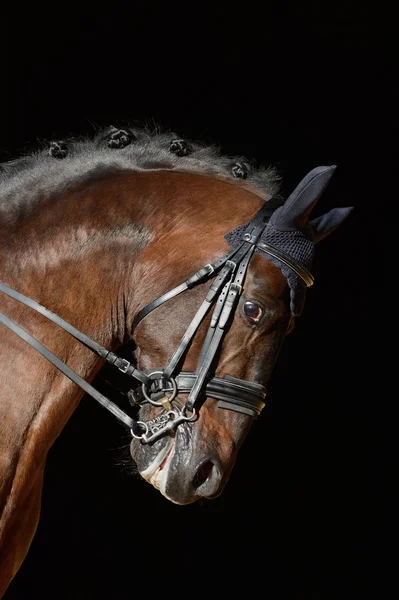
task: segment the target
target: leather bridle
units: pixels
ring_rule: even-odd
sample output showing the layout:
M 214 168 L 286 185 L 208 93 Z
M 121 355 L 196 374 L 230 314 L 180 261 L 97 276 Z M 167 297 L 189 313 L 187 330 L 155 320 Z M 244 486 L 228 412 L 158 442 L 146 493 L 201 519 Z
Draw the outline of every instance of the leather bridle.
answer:
M 229 327 L 242 291 L 249 264 L 254 251 L 258 248 L 274 257 L 294 271 L 308 287 L 314 282 L 311 274 L 288 254 L 260 239 L 274 209 L 273 202 L 268 201 L 259 211 L 246 229 L 238 246 L 216 261 L 206 265 L 181 284 L 158 298 L 139 311 L 133 322 L 133 332 L 139 323 L 153 310 L 186 290 L 215 277 L 205 298 L 188 327 L 179 345 L 165 367 L 141 371 L 128 361 L 109 351 L 64 320 L 30 298 L 0 282 L 0 291 L 40 313 L 66 331 L 80 342 L 126 375 L 134 378 L 140 383 L 139 387 L 127 393 L 131 404 L 138 407 L 146 403 L 163 408 L 163 412 L 148 422 L 137 421 L 125 413 L 114 403 L 88 383 L 30 334 L 4 314 L 0 312 L 0 322 L 29 344 L 76 384 L 108 410 L 143 443 L 150 443 L 169 432 L 173 432 L 181 422 L 197 420 L 200 405 L 207 396 L 217 400 L 220 408 L 237 411 L 254 418 L 259 415 L 265 403 L 266 390 L 263 385 L 226 375 L 222 378 L 212 376 L 216 356 L 225 334 Z M 214 308 L 195 372 L 180 372 L 179 368 L 198 329 L 213 305 Z M 175 400 L 179 393 L 189 394 L 186 403 L 182 409 Z

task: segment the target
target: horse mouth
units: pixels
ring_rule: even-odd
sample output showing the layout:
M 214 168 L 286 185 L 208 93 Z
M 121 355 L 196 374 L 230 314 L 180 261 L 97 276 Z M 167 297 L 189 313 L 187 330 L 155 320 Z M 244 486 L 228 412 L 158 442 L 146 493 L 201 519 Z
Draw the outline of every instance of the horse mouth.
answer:
M 149 483 L 164 495 L 165 495 L 165 490 L 168 470 L 174 453 L 175 443 L 175 439 L 173 436 L 165 447 L 161 449 L 159 453 L 148 467 L 142 471 L 140 471 L 140 475 Z

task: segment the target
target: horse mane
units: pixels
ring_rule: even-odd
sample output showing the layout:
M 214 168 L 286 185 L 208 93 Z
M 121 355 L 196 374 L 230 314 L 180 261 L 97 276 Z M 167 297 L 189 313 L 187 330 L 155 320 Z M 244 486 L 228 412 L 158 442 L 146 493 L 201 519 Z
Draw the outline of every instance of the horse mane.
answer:
M 184 140 L 172 132 L 150 131 L 149 129 L 128 127 L 123 129 L 109 127 L 98 131 L 94 137 L 71 138 L 65 141 L 47 142 L 42 144 L 42 148 L 28 155 L 0 165 L 0 213 L 8 218 L 17 217 L 21 211 L 27 216 L 41 200 L 57 195 L 71 187 L 108 174 L 126 170 L 136 171 L 169 170 L 202 174 L 222 179 L 248 189 L 267 200 L 278 191 L 280 178 L 274 167 L 257 167 L 247 159 L 242 157 L 231 157 L 222 155 L 217 147 Z

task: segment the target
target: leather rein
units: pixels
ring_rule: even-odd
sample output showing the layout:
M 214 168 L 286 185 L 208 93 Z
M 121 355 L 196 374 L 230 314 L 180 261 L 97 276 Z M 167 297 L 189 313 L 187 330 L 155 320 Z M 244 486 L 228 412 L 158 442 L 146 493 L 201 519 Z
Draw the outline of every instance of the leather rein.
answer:
M 110 351 L 37 302 L 0 282 L 0 291 L 43 315 L 124 374 L 137 380 L 140 385 L 127 393 L 132 406 L 140 406 L 147 403 L 163 408 L 162 412 L 153 419 L 146 422 L 133 419 L 109 399 L 98 391 L 24 329 L 4 314 L 0 312 L 0 322 L 31 346 L 78 386 L 110 412 L 142 443 L 149 443 L 176 429 L 181 422 L 197 420 L 200 403 L 208 396 L 216 399 L 220 408 L 234 410 L 256 419 L 265 405 L 266 389 L 263 385 L 226 375 L 222 378 L 211 376 L 211 370 L 225 334 L 230 324 L 243 289 L 244 280 L 254 251 L 258 248 L 273 256 L 293 270 L 309 288 L 313 283 L 313 276 L 289 255 L 260 239 L 273 210 L 266 202 L 251 222 L 239 245 L 214 262 L 206 265 L 181 284 L 158 298 L 139 311 L 133 322 L 133 332 L 142 319 L 155 309 L 184 291 L 215 277 L 205 298 L 188 327 L 179 345 L 164 368 L 141 371 L 128 361 Z M 179 372 L 179 367 L 200 325 L 213 305 L 214 309 L 195 372 Z M 180 393 L 187 393 L 188 397 L 184 408 L 173 402 Z

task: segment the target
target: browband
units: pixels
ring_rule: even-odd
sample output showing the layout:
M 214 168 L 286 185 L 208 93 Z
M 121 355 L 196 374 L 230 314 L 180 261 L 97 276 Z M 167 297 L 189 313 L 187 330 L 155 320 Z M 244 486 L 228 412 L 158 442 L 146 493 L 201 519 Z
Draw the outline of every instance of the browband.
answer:
M 313 286 L 314 282 L 314 278 L 312 274 L 306 269 L 296 261 L 285 253 L 278 249 L 276 247 L 259 239 L 255 246 L 266 252 L 283 263 L 291 269 L 300 277 L 307 287 Z

